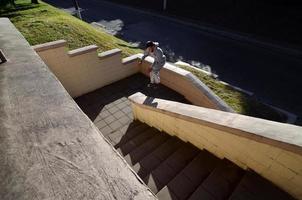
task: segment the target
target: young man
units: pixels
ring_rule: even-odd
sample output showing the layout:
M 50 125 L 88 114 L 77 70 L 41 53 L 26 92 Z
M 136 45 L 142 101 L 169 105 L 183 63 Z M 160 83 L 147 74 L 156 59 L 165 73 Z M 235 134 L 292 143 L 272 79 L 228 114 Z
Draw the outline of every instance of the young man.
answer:
M 146 44 L 146 48 L 143 58 L 142 56 L 142 61 L 148 56 L 150 56 L 154 58 L 154 61 L 149 70 L 150 72 L 150 84 L 148 84 L 148 88 L 149 87 L 155 86 L 160 83 L 160 71 L 165 64 L 166 60 L 166 57 L 163 52 L 161 48 L 159 48 L 159 44 L 158 42 L 148 41 Z

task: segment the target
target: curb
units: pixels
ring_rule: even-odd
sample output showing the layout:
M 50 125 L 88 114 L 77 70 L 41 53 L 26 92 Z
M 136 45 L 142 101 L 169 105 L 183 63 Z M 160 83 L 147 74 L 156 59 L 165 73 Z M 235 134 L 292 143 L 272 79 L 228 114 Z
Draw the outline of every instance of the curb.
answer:
M 265 105 L 272 108 L 273 109 L 280 113 L 284 114 L 287 118 L 286 122 L 285 123 L 291 124 L 295 124 L 295 123 L 297 120 L 298 116 L 290 112 L 274 106 L 264 103 L 263 104 Z

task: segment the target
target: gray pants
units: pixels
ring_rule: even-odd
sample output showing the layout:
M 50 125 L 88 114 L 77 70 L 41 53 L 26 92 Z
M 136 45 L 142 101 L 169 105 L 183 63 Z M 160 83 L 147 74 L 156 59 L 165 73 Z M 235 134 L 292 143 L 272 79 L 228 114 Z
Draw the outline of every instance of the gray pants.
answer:
M 153 85 L 153 83 L 159 84 L 160 82 L 160 72 L 158 71 L 153 71 L 153 69 L 150 73 L 150 81 Z

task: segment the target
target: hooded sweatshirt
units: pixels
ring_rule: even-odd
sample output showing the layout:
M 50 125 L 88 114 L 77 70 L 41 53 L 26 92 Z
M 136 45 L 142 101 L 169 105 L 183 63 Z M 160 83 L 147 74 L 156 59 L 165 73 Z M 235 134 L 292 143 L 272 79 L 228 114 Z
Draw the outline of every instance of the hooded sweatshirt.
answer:
M 159 43 L 157 42 L 155 42 L 155 47 L 154 52 L 151 52 L 147 50 L 149 49 L 145 50 L 144 55 L 142 58 L 143 61 L 147 56 L 150 56 L 154 58 L 154 63 L 152 65 L 152 70 L 156 72 L 160 71 L 160 70 L 164 65 L 166 61 L 166 57 L 163 52 L 161 48 L 159 48 Z

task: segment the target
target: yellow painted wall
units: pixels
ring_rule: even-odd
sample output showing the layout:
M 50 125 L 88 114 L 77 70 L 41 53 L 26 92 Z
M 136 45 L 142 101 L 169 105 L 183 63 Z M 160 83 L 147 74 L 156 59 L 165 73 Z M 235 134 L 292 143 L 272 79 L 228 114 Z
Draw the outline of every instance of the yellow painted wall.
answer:
M 138 72 L 139 72 L 138 63 L 137 59 L 132 61 L 125 64 L 122 63 L 121 53 L 119 53 L 101 58 L 98 55 L 96 49 L 86 52 L 81 53 L 81 52 L 77 55 L 72 56 L 68 54 L 65 46 L 55 47 L 44 50 L 36 51 L 42 59 L 57 77 L 68 92 L 72 97 L 76 97 L 97 89 L 122 79 Z
M 171 70 L 168 68 L 163 68 L 160 73 L 161 83 L 166 86 L 181 94 L 188 100 L 195 105 L 200 106 L 202 106 L 208 108 L 219 109 L 212 101 L 205 96 L 203 92 L 193 85 L 191 81 L 184 76 L 190 72 L 184 71 L 186 70 L 178 69 L 182 72 L 178 73 L 174 72 L 176 71 Z M 151 63 L 147 61 L 142 64 L 140 69 L 142 73 L 148 76 L 147 68 L 149 67 Z M 178 67 L 173 67 L 176 68 Z
M 132 106 L 135 118 L 169 134 L 174 135 L 180 138 L 184 141 L 188 141 L 201 149 L 205 149 L 221 158 L 227 158 L 243 168 L 249 168 L 271 181 L 298 199 L 302 199 L 302 156 L 298 154 L 267 144 L 256 141 L 245 137 L 241 137 L 232 133 L 220 130 L 210 126 L 202 125 L 184 117 L 177 117 L 170 115 L 168 111 L 160 111 L 154 108 L 146 108 L 136 103 L 132 103 Z M 286 129 L 284 133 L 286 134 Z

